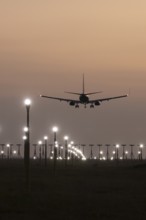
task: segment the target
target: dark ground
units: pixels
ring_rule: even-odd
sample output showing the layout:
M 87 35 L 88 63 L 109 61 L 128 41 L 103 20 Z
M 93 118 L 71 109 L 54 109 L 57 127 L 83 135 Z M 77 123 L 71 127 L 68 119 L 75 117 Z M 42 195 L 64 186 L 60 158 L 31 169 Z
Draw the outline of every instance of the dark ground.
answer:
M 79 160 L 73 167 L 71 164 L 65 169 L 63 164 L 57 164 L 57 171 L 55 176 L 53 175 L 52 168 L 52 164 L 49 164 L 46 170 L 43 163 L 42 165 L 35 161 L 31 165 L 31 191 L 28 193 L 25 188 L 25 180 L 23 162 L 22 160 L 0 160 L 0 220 L 13 219 L 27 220 L 38 219 L 51 219 L 77 220 L 81 219 L 118 220 L 146 220 L 146 161 L 140 162 L 130 161 L 115 163 L 117 162 L 102 162 L 88 161 L 80 163 Z

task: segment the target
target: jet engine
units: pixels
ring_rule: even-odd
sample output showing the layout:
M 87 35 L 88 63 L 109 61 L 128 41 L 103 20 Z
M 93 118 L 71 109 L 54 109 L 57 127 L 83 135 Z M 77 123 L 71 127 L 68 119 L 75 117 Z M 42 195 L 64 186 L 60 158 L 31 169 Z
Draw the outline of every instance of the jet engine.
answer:
M 72 106 L 76 105 L 75 104 L 75 102 L 74 101 L 70 101 L 69 105 Z
M 97 101 L 95 103 L 96 106 L 99 106 L 101 104 L 99 103 L 101 102 Z

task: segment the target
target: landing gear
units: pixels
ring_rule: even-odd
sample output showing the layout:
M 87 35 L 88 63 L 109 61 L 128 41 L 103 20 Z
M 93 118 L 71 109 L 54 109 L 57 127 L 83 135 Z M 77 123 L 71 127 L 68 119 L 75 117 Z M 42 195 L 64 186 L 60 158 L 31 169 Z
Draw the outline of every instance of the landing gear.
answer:
M 79 105 L 77 104 L 76 103 L 75 108 L 79 108 Z
M 90 108 L 94 108 L 94 105 L 92 104 L 91 103 Z

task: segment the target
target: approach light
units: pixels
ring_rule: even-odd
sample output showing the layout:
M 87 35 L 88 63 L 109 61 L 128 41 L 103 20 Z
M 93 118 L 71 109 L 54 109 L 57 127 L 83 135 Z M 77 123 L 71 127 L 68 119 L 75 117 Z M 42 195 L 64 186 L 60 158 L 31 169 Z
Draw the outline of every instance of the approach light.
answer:
M 70 138 L 68 136 L 64 136 L 64 140 L 68 140 Z
M 30 106 L 31 104 L 31 100 L 28 98 L 24 100 L 24 103 L 26 106 Z
M 54 126 L 52 129 L 53 132 L 58 132 L 58 127 Z
M 22 138 L 23 140 L 27 140 L 27 136 L 23 136 Z
M 23 131 L 24 129 L 24 132 L 28 132 L 29 128 L 28 130 L 28 127 L 24 127 Z
M 17 154 L 17 151 L 15 150 L 14 149 L 13 154 Z

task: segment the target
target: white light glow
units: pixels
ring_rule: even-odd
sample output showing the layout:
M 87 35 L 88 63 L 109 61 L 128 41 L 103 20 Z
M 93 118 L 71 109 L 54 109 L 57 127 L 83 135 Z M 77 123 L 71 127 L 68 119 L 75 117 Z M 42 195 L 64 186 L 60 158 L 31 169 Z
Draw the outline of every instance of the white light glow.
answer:
M 22 136 L 23 140 L 27 140 L 27 136 L 23 136 L 23 138 Z
M 48 140 L 48 137 L 46 136 L 44 136 L 44 140 Z
M 28 98 L 24 100 L 24 103 L 26 106 L 30 106 L 31 104 L 31 100 Z
M 17 154 L 17 151 L 15 150 L 14 149 L 13 154 Z
M 64 140 L 68 140 L 70 138 L 68 136 L 64 136 Z
M 24 127 L 23 131 L 24 129 L 24 132 L 28 132 L 29 128 L 28 130 L 28 127 Z
M 58 132 L 58 127 L 54 126 L 52 129 L 53 132 Z
M 145 146 L 142 144 L 140 144 L 140 148 L 143 148 Z
M 38 141 L 38 144 L 41 145 L 42 145 L 42 141 Z

